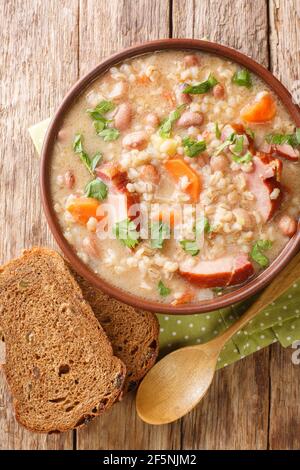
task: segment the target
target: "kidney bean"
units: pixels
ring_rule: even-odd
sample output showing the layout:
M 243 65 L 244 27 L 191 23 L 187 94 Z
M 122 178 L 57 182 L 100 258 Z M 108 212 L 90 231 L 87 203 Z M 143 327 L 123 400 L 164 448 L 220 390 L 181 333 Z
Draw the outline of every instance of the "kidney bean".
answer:
M 126 135 L 123 139 L 122 144 L 126 149 L 136 149 L 140 150 L 144 149 L 147 145 L 148 141 L 148 134 L 144 131 L 137 131 Z
M 156 127 L 160 124 L 160 122 L 159 118 L 156 113 L 148 113 L 145 118 L 146 123 L 151 126 L 155 128 Z
M 196 55 L 192 55 L 192 54 L 190 55 L 186 55 L 183 60 L 186 68 L 194 66 L 199 65 L 199 59 Z
M 288 215 L 283 215 L 280 219 L 278 224 L 280 229 L 284 236 L 291 237 L 296 233 L 297 229 L 297 224 L 296 220 Z
M 178 104 L 188 104 L 192 101 L 192 97 L 188 94 L 183 93 L 183 90 L 186 88 L 187 84 L 183 83 L 185 84 L 180 84 L 175 93 Z
M 181 116 L 177 122 L 178 127 L 182 127 L 199 126 L 203 123 L 204 118 L 202 114 L 200 113 L 193 112 L 189 111 L 185 111 Z
M 114 120 L 114 124 L 117 129 L 122 131 L 127 129 L 130 125 L 132 117 L 132 108 L 130 104 L 131 103 L 122 103 L 119 107 L 116 113 Z
M 65 173 L 64 178 L 65 185 L 68 189 L 72 189 L 75 183 L 75 178 L 74 173 L 70 170 Z
M 213 96 L 218 99 L 222 99 L 224 97 L 225 91 L 224 86 L 221 84 L 219 83 L 215 85 L 213 89 Z

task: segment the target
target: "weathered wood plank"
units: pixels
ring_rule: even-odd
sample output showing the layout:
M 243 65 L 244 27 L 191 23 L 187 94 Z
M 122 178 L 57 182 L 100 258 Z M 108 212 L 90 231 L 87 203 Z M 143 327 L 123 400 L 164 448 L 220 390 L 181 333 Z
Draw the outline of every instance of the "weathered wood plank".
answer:
M 80 0 L 80 28 L 79 67 L 81 76 L 98 63 L 105 57 L 125 47 L 148 40 L 169 37 L 169 0 L 113 0 L 108 2 L 93 0 Z M 155 428 L 143 424 L 137 417 L 135 412 L 134 395 L 132 394 L 124 398 L 123 402 L 113 407 L 111 411 L 94 421 L 85 429 L 77 430 L 77 448 L 82 449 L 152 449 L 180 448 L 180 423 L 170 426 Z
M 82 75 L 106 57 L 126 47 L 135 45 L 145 41 L 169 37 L 169 0 L 112 0 L 108 2 L 93 0 L 80 0 L 80 30 L 79 65 L 80 75 Z
M 2 143 L 0 151 L 0 172 L 1 176 L 0 191 L 0 259 L 1 263 L 19 254 L 23 248 L 35 245 L 53 245 L 53 240 L 48 230 L 42 210 L 39 193 L 39 163 L 27 131 L 28 126 L 51 115 L 65 93 L 77 77 L 78 1 L 54 0 L 47 2 L 40 0 L 0 1 L 0 15 L 2 22 L 0 33 L 1 52 L 0 57 L 0 73 L 1 77 L 0 98 L 0 139 Z M 25 430 L 17 424 L 14 418 L 9 394 L 1 374 L 0 387 L 0 449 L 47 449 L 72 448 L 72 433 L 59 436 L 36 435 Z
M 292 354 L 296 351 L 291 348 L 284 349 L 278 344 L 272 347 L 270 374 L 271 380 L 270 424 L 269 435 L 269 449 L 300 449 L 300 382 L 299 369 L 300 365 L 293 364 L 292 359 Z
M 270 63 L 272 71 L 283 83 L 291 92 L 296 84 L 297 85 L 299 104 L 300 100 L 300 83 L 299 79 L 300 75 L 300 4 L 298 0 L 270 0 L 269 6 L 270 26 Z
M 271 397 L 269 443 L 270 449 L 300 449 L 300 388 L 299 365 L 292 365 L 292 349 L 284 349 L 277 345 L 272 348 L 270 375 L 271 379 Z M 299 47 L 300 41 L 300 5 L 298 0 L 271 0 L 269 4 L 270 28 L 270 64 L 273 72 L 292 93 L 294 98 L 299 105 L 300 102 L 300 51 Z
M 268 413 L 268 386 L 269 352 L 263 351 L 219 372 L 207 396 L 197 409 L 183 420 L 182 441 L 183 448 L 226 449 L 264 449 L 267 445 Z M 263 0 L 259 0 L 253 9 L 253 3 L 246 0 L 238 0 L 234 2 L 230 0 L 217 1 L 199 0 L 173 0 L 173 37 L 185 37 L 204 38 L 228 45 L 250 55 L 264 65 L 268 66 L 267 23 L 267 3 Z
M 268 36 L 267 17 L 267 4 L 266 0 L 256 0 L 254 8 L 254 3 L 248 0 L 226 0 L 222 1 L 216 0 L 174 0 L 173 5 L 173 37 L 191 37 L 200 39 L 203 38 L 225 44 L 235 48 L 251 56 L 264 65 L 268 66 L 267 40 Z
M 232 449 L 236 450 L 257 449 L 265 449 L 267 445 L 268 433 L 268 373 L 269 351 L 266 349 L 242 360 L 235 364 L 217 372 L 215 379 L 207 395 L 198 407 L 189 415 L 183 418 L 182 437 L 182 445 L 184 449 Z

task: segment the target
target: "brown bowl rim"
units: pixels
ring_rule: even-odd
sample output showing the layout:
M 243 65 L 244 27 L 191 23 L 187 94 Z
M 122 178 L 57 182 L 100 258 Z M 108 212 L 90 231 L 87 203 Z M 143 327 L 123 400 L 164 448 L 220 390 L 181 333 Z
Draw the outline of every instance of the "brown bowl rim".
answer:
M 75 83 L 63 100 L 57 110 L 48 128 L 42 149 L 40 173 L 40 183 L 42 202 L 47 221 L 56 241 L 66 257 L 77 272 L 94 286 L 120 301 L 138 308 L 159 313 L 165 313 L 173 315 L 180 314 L 186 315 L 191 314 L 204 313 L 223 308 L 244 300 L 257 293 L 271 281 L 288 263 L 297 252 L 300 244 L 300 231 L 298 231 L 268 268 L 248 283 L 227 294 L 210 300 L 176 306 L 147 300 L 129 293 L 111 284 L 92 272 L 77 255 L 63 234 L 54 211 L 51 199 L 49 174 L 48 170 L 51 160 L 51 154 L 55 138 L 64 115 L 78 95 L 94 80 L 112 66 L 128 58 L 146 53 L 169 49 L 186 50 L 197 50 L 212 53 L 232 60 L 253 72 L 265 81 L 281 101 L 298 127 L 300 127 L 300 112 L 298 106 L 293 103 L 290 93 L 275 77 L 271 72 L 248 56 L 232 48 L 211 41 L 192 39 L 163 39 L 147 42 L 127 48 L 111 56 L 103 61 Z

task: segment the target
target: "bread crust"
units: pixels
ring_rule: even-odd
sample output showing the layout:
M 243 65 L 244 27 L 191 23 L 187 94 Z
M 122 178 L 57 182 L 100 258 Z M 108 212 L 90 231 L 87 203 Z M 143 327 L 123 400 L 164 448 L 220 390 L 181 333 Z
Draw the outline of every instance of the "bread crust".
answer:
M 11 261 L 0 268 L 0 327 L 4 334 L 6 349 L 6 362 L 3 366 L 8 384 L 12 394 L 16 418 L 26 428 L 35 432 L 63 432 L 86 425 L 90 420 L 106 411 L 119 397 L 124 384 L 126 369 L 124 363 L 113 354 L 112 346 L 77 284 L 62 257 L 56 252 L 46 248 L 33 248 L 25 251 L 21 257 Z M 34 339 L 31 344 L 30 337 L 31 333 Z

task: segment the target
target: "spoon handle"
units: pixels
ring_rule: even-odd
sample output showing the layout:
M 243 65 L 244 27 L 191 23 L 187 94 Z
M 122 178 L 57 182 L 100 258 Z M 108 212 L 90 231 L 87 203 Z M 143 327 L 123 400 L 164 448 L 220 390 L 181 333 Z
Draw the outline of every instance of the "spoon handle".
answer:
M 252 319 L 263 309 L 266 307 L 288 289 L 292 284 L 294 282 L 300 278 L 300 251 L 292 260 L 276 277 L 260 295 L 258 299 L 251 305 L 245 314 L 240 317 L 238 321 L 231 325 L 224 333 L 214 340 L 222 342 L 223 339 L 223 344 Z

